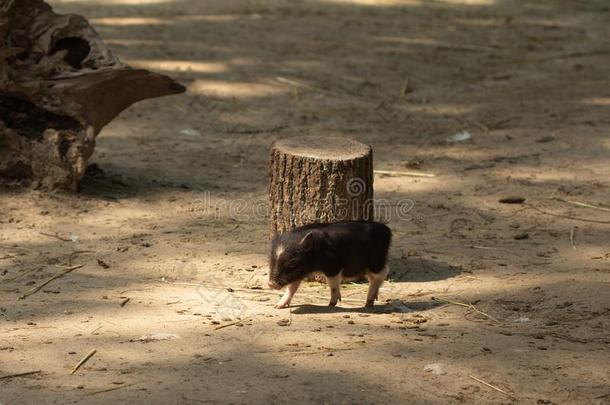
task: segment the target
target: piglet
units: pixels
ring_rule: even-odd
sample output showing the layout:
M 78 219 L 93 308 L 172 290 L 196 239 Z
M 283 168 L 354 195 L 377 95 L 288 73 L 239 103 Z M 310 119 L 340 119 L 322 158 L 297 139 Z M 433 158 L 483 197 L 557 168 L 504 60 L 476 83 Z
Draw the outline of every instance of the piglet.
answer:
M 377 222 L 351 221 L 353 222 L 323 223 L 309 224 L 278 235 L 272 241 L 270 260 L 269 287 L 278 290 L 287 286 L 286 292 L 277 304 L 276 308 L 288 307 L 302 280 L 313 272 L 322 272 L 326 277 L 331 293 L 329 306 L 334 306 L 341 300 L 340 283 L 342 279 L 355 277 L 367 274 L 369 285 L 366 303 L 367 307 L 373 306 L 380 287 L 388 273 L 386 263 L 391 237 L 391 230 L 385 225 Z

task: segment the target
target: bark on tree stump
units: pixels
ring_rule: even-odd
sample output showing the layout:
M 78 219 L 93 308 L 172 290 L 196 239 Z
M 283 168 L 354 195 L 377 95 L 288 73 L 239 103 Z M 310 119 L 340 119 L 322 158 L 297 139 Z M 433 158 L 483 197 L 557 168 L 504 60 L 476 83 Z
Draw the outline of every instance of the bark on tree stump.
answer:
M 350 139 L 331 137 L 297 137 L 278 141 L 272 146 L 270 160 L 270 182 L 269 189 L 271 234 L 281 233 L 302 225 L 315 222 L 336 222 L 346 220 L 372 220 L 373 210 L 372 202 L 373 194 L 373 161 L 372 150 L 369 146 Z
M 298 137 L 277 141 L 272 147 L 270 157 L 269 211 L 271 235 L 285 232 L 299 226 L 316 222 L 326 223 L 347 220 L 373 220 L 373 157 L 372 150 L 369 146 L 350 139 L 331 137 Z M 314 274 L 308 281 L 324 281 L 324 276 Z
M 76 189 L 79 180 L 84 175 L 88 159 L 93 152 L 95 138 L 102 128 L 130 105 L 142 99 L 180 93 L 186 89 L 168 77 L 139 69 L 134 69 L 120 62 L 104 44 L 97 33 L 82 16 L 74 15 L 57 15 L 43 0 L 0 0 L 0 179 L 39 184 L 48 188 Z

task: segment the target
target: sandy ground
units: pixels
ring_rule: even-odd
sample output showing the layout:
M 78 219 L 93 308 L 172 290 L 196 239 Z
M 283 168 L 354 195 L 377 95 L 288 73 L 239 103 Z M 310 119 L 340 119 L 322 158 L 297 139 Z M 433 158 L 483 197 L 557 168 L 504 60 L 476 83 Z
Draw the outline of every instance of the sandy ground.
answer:
M 93 160 L 102 170 L 86 178 L 79 194 L 10 188 L 0 189 L 0 375 L 40 370 L 36 375 L 0 379 L 0 403 L 108 403 L 112 401 L 155 404 L 202 403 L 452 404 L 459 403 L 610 404 L 610 190 L 610 9 L 605 1 L 542 0 L 344 1 L 52 0 L 58 11 L 86 15 L 115 52 L 126 62 L 173 75 L 189 88 L 185 95 L 143 102 L 131 107 L 101 133 Z M 341 308 L 328 309 L 326 287 L 313 283 L 300 290 L 290 311 L 272 309 L 278 294 L 266 290 L 268 239 L 265 215 L 268 148 L 276 138 L 309 134 L 345 135 L 373 145 L 376 169 L 434 173 L 436 177 L 375 176 L 375 197 L 392 202 L 412 200 L 415 207 L 404 216 L 390 211 L 389 223 L 394 233 L 390 262 L 392 273 L 373 311 L 362 310 L 367 284 L 345 284 Z M 84 265 L 22 300 L 20 296 L 68 266 Z M 435 303 L 433 297 L 473 304 L 490 318 L 461 306 Z M 448 143 L 446 139 L 463 130 L 472 135 L 470 142 Z M 73 366 L 94 348 L 97 353 L 72 376 Z M 526 197 L 525 204 L 500 204 L 498 199 L 511 196 Z

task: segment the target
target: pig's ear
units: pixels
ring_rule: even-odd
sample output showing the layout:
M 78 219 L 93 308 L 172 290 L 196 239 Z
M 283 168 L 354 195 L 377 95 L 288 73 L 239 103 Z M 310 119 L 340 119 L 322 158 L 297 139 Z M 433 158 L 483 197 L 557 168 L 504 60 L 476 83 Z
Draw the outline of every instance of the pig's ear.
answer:
M 308 251 L 312 249 L 314 244 L 314 237 L 313 232 L 308 232 L 301 240 L 299 244 L 304 250 Z

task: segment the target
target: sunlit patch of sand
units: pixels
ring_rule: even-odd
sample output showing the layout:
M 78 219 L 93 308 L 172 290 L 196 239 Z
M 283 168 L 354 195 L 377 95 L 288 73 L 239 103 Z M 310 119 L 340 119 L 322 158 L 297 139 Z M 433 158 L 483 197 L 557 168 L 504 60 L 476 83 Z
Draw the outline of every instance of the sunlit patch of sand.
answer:
M 167 19 L 163 19 L 151 17 L 107 17 L 105 18 L 98 18 L 90 20 L 91 24 L 97 26 L 129 26 L 152 25 L 168 25 L 172 23 L 172 20 Z
M 172 72 L 179 72 L 184 71 L 202 73 L 219 73 L 227 71 L 227 67 L 225 63 L 213 62 L 204 62 L 181 60 L 156 60 L 134 59 L 126 59 L 123 61 L 135 67 L 152 70 L 160 70 Z
M 441 2 L 443 3 L 455 5 L 459 5 L 480 6 L 488 6 L 496 4 L 496 0 L 442 0 Z
M 610 97 L 599 97 L 595 98 L 588 98 L 581 101 L 585 104 L 597 106 L 610 106 Z
M 473 107 L 457 104 L 435 104 L 433 105 L 409 105 L 404 108 L 403 109 L 409 112 L 416 113 L 421 113 L 433 115 L 462 115 L 470 113 L 473 111 Z
M 234 97 L 241 98 L 264 97 L 288 93 L 288 89 L 278 86 L 269 84 L 261 83 L 233 82 L 209 80 L 204 80 L 198 79 L 189 85 L 188 92 L 192 94 L 198 94 L 213 95 L 219 97 Z
M 371 6 L 383 6 L 387 7 L 396 6 L 421 6 L 430 3 L 424 0 L 326 0 L 326 2 L 330 3 L 349 4 Z M 443 0 L 438 3 L 442 3 L 454 5 L 481 6 L 487 6 L 496 4 L 496 0 Z
M 57 4 L 82 3 L 97 4 L 102 4 L 125 5 L 139 5 L 154 4 L 173 3 L 177 0 L 55 0 L 54 3 Z
M 348 4 L 374 6 L 416 6 L 420 5 L 424 2 L 420 0 L 326 0 L 325 2 L 329 3 Z
M 229 22 L 237 20 L 243 16 L 237 15 L 201 15 L 179 16 L 173 16 L 170 18 L 144 17 L 113 17 L 95 18 L 90 20 L 91 23 L 96 26 L 130 26 L 153 25 L 170 25 L 179 22 Z

